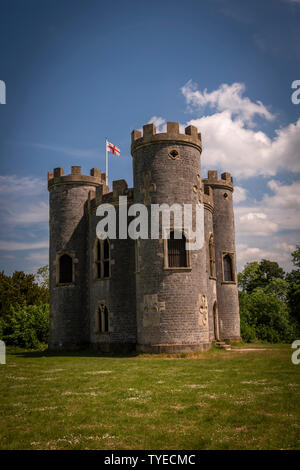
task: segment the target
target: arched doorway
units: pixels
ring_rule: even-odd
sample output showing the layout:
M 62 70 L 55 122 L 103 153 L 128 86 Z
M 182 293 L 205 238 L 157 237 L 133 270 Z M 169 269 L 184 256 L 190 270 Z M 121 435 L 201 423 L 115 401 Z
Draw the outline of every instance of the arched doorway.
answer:
M 218 313 L 217 302 L 215 301 L 213 305 L 213 316 L 214 328 L 214 332 L 215 340 L 218 341 L 219 341 L 219 328 Z

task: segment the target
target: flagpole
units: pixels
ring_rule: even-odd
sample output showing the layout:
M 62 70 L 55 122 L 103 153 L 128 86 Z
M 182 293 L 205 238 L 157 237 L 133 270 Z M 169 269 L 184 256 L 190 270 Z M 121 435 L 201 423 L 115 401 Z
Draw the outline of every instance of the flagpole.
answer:
M 106 152 L 106 185 L 108 185 L 108 159 L 107 144 L 108 140 L 106 136 L 105 142 Z

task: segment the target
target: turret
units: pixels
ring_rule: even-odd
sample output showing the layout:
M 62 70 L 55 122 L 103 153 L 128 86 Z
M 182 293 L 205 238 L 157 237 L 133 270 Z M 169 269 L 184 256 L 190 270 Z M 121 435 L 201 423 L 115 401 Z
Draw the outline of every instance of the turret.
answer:
M 55 168 L 53 172 L 48 172 L 48 187 L 50 195 L 50 244 L 49 257 L 50 279 L 50 334 L 49 347 L 53 349 L 76 348 L 89 342 L 89 320 L 87 291 L 88 287 L 87 282 L 87 203 L 89 193 L 101 185 L 105 185 L 105 177 L 98 168 L 94 168 L 90 171 L 90 175 L 81 175 L 81 166 L 72 166 L 71 174 L 65 176 L 63 168 Z
M 224 172 L 219 180 L 217 171 L 208 171 L 208 177 L 203 180 L 206 191 L 212 190 L 213 194 L 214 207 L 213 218 L 213 231 L 215 255 L 215 267 L 217 283 L 217 300 L 218 320 L 219 334 L 221 339 L 228 340 L 236 340 L 240 339 L 240 331 L 239 308 L 237 283 L 236 260 L 235 237 L 234 217 L 232 196 L 233 190 L 233 181 L 230 173 Z
M 136 247 L 139 270 L 136 275 L 137 321 L 137 348 L 142 351 L 157 352 L 174 352 L 209 348 L 206 264 L 206 250 L 204 246 L 196 250 L 186 251 L 186 242 L 189 238 L 189 233 L 185 233 L 171 218 L 171 225 L 169 229 L 170 240 L 163 240 L 161 229 L 159 239 L 140 239 Z M 179 130 L 179 124 L 175 122 L 167 122 L 167 133 L 157 133 L 154 124 L 143 125 L 143 134 L 135 129 L 132 133 L 132 141 L 131 150 L 133 158 L 134 178 L 134 202 L 144 204 L 148 207 L 149 221 L 151 204 L 179 204 L 183 210 L 183 204 L 190 204 L 194 207 L 203 202 L 203 190 L 201 182 L 201 170 L 200 157 L 202 149 L 201 137 L 195 126 L 188 126 L 183 135 Z M 175 235 L 182 231 L 182 240 L 177 240 Z

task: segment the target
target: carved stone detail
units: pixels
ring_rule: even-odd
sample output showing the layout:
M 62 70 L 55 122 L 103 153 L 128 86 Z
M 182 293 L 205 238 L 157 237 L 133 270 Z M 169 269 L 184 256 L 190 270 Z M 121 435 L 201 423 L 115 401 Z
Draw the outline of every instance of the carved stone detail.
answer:
M 198 302 L 199 320 L 199 325 L 204 326 L 206 326 L 208 321 L 208 305 L 207 298 L 205 294 L 199 294 L 198 298 Z
M 201 178 L 199 174 L 197 174 L 197 184 L 193 186 L 193 190 L 197 195 L 197 203 L 200 204 L 202 203 L 202 191 Z
M 141 304 L 141 308 L 143 320 L 143 327 L 154 327 L 159 326 L 160 318 L 160 314 L 165 308 L 165 302 L 158 302 L 158 294 L 152 294 L 150 295 L 145 295 L 142 303 Z

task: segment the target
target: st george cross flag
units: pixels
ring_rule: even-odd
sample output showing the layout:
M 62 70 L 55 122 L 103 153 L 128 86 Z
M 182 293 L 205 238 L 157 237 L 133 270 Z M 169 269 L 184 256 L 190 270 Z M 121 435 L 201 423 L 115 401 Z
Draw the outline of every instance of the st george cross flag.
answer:
M 120 156 L 120 149 L 111 143 L 107 141 L 106 144 L 106 150 L 109 152 L 118 156 Z

